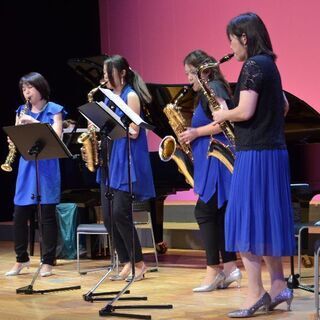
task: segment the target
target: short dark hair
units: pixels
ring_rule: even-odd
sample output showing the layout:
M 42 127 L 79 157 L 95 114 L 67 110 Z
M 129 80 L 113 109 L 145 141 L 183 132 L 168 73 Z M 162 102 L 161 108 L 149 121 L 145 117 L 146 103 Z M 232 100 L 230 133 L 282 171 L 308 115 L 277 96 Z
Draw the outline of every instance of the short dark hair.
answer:
M 19 81 L 19 86 L 20 92 L 23 98 L 23 91 L 22 89 L 23 85 L 28 84 L 36 88 L 39 92 L 43 100 L 49 101 L 50 92 L 50 88 L 48 83 L 46 79 L 39 73 L 35 72 L 31 72 L 21 77 Z
M 260 54 L 266 54 L 270 56 L 275 60 L 276 56 L 273 50 L 269 34 L 265 25 L 262 20 L 257 14 L 250 12 L 244 13 L 237 16 L 232 19 L 227 26 L 227 30 L 226 30 L 228 38 L 230 39 L 230 35 L 234 35 L 241 41 L 240 39 L 243 34 L 245 34 L 247 38 L 247 48 L 248 58 Z

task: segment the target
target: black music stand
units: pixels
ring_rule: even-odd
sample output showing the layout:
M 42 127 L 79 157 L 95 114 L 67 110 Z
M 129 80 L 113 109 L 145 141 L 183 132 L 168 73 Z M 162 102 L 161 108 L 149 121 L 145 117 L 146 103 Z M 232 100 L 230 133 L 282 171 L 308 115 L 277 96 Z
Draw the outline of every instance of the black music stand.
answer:
M 112 298 L 95 298 L 96 296 L 111 295 L 118 294 L 120 291 L 102 292 L 95 293 L 95 291 L 115 268 L 115 252 L 113 240 L 113 222 L 112 207 L 113 195 L 109 186 L 105 188 L 105 182 L 108 181 L 109 171 L 109 142 L 123 137 L 126 135 L 125 127 L 122 123 L 120 118 L 102 102 L 90 102 L 78 108 L 79 112 L 91 123 L 100 130 L 101 142 L 101 149 L 99 153 L 101 180 L 100 184 L 101 196 L 101 205 L 105 210 L 108 201 L 108 211 L 110 215 L 110 220 L 111 230 L 108 230 L 111 238 L 111 260 L 112 258 L 111 266 L 107 268 L 106 272 L 98 282 L 87 293 L 83 295 L 83 299 L 90 302 L 99 301 L 112 300 Z M 125 294 L 130 293 L 130 291 L 126 289 Z M 125 301 L 125 298 L 120 299 Z
M 40 258 L 42 255 L 42 226 L 41 203 L 41 191 L 39 171 L 38 160 L 63 158 L 72 157 L 72 155 L 50 125 L 45 123 L 35 123 L 23 125 L 3 127 L 3 129 L 10 138 L 24 159 L 29 161 L 33 160 L 35 161 L 36 185 L 36 194 L 31 196 L 32 199 L 36 199 L 37 207 L 37 212 L 39 228 Z M 34 275 L 30 285 L 16 289 L 16 294 L 30 294 L 39 293 L 44 294 L 44 293 L 60 291 L 80 289 L 80 286 L 76 286 L 44 290 L 33 290 L 33 286 L 40 272 L 42 265 L 42 260 L 41 260 L 38 268 Z
M 114 94 L 111 90 L 100 88 L 104 95 L 119 108 L 124 114 L 124 116 L 120 118 L 116 115 L 121 122 L 120 126 L 125 129 L 127 141 L 128 178 L 129 184 L 129 192 L 131 196 L 131 207 L 132 207 L 134 195 L 133 194 L 131 172 L 131 159 L 130 136 L 130 124 L 133 123 L 144 128 L 154 130 L 153 126 L 147 123 L 129 107 L 127 105 L 118 95 Z M 131 279 L 117 295 L 103 308 L 99 312 L 99 316 L 109 316 L 133 318 L 144 319 L 151 319 L 150 315 L 131 314 L 121 313 L 115 313 L 115 309 L 170 309 L 174 307 L 171 305 L 130 305 L 112 306 L 116 301 L 120 299 L 121 295 L 133 284 L 135 277 L 135 248 L 134 229 L 133 216 L 132 219 L 132 238 L 131 257 L 132 275 Z M 147 297 L 141 297 L 137 300 L 147 300 Z

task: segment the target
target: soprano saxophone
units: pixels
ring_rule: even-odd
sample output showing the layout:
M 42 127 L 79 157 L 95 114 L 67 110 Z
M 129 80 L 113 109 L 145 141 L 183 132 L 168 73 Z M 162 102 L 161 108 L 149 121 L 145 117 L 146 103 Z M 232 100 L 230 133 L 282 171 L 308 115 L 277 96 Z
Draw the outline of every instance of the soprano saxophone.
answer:
M 231 59 L 234 55 L 233 53 L 225 56 L 215 63 L 207 63 L 203 64 L 198 68 L 197 73 L 197 79 L 203 93 L 208 101 L 210 110 L 211 112 L 216 111 L 221 109 L 222 107 L 218 101 L 215 93 L 208 85 L 209 80 L 202 78 L 202 73 L 206 70 L 212 68 L 217 68 L 220 64 L 225 62 Z M 208 156 L 213 156 L 219 159 L 228 169 L 232 174 L 234 163 L 235 157 L 229 145 L 225 145 L 216 139 L 212 138 L 211 142 L 209 147 Z M 232 123 L 228 121 L 224 121 L 219 124 L 221 128 L 223 133 L 227 139 L 230 142 L 232 149 L 235 145 L 235 140 L 234 129 Z
M 16 146 L 12 143 L 14 142 L 10 142 L 8 146 L 9 151 L 4 163 L 0 166 L 3 171 L 10 172 L 12 171 L 12 164 L 14 161 L 16 157 L 16 152 L 17 154 Z M 19 114 L 18 119 L 18 123 L 19 125 L 19 120 L 23 115 L 27 114 L 30 109 L 30 101 L 28 100 L 27 99 L 22 109 Z

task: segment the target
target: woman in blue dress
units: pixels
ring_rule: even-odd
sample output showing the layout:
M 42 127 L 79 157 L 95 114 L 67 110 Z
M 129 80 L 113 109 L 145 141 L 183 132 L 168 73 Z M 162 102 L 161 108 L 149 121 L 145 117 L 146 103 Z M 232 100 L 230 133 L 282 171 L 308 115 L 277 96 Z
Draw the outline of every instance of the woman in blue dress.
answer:
M 228 142 L 222 132 L 219 125 L 212 125 L 212 117 L 208 106 L 208 102 L 204 95 L 200 91 L 201 89 L 196 77 L 196 72 L 200 65 L 217 61 L 199 49 L 188 54 L 184 60 L 185 72 L 191 85 L 193 90 L 198 93 L 197 105 L 192 120 L 192 126 L 179 136 L 180 141 L 187 144 L 191 143 L 194 165 L 194 190 L 199 196 L 195 209 L 195 216 L 200 228 L 200 233 L 205 247 L 207 262 L 206 275 L 200 286 L 193 289 L 194 292 L 205 292 L 228 287 L 232 282 L 237 281 L 239 287 L 242 276 L 240 271 L 237 267 L 236 262 L 237 258 L 235 253 L 226 252 L 225 248 L 224 233 L 224 221 L 226 204 L 229 196 L 229 188 L 231 180 L 231 174 L 227 168 L 216 158 L 207 156 L 210 141 L 212 135 L 218 140 L 227 146 Z M 228 84 L 221 73 L 219 68 L 215 68 L 202 75 L 207 79 L 210 87 L 215 93 L 219 101 L 227 110 L 231 105 L 230 90 Z M 223 264 L 223 268 L 220 267 L 220 253 Z
M 20 156 L 14 201 L 14 243 L 16 255 L 16 264 L 5 274 L 8 276 L 18 275 L 24 267 L 29 267 L 30 261 L 27 250 L 28 244 L 28 220 L 33 219 L 37 216 L 37 200 L 36 180 L 35 161 L 28 161 Z M 50 276 L 52 273 L 52 267 L 55 259 L 55 255 L 57 239 L 57 224 L 55 210 L 57 205 L 60 201 L 60 171 L 58 158 L 48 160 L 39 160 L 38 164 L 39 166 L 41 206 L 42 236 L 42 266 L 40 272 L 40 276 Z M 62 122 L 64 114 L 64 108 L 60 105 L 49 101 L 50 88 L 45 78 L 39 73 L 33 72 L 23 76 L 20 80 L 19 85 L 21 93 L 26 103 L 18 108 L 16 112 L 16 125 L 20 125 L 34 123 L 49 123 L 53 128 L 59 137 L 62 133 Z
M 285 282 L 281 257 L 294 254 L 294 236 L 290 189 L 289 165 L 284 133 L 284 117 L 289 108 L 287 100 L 282 89 L 281 78 L 275 63 L 275 56 L 267 30 L 262 20 L 255 13 L 246 13 L 236 17 L 228 24 L 227 31 L 231 48 L 237 60 L 244 61 L 235 92 L 235 108 L 231 110 L 224 110 L 213 113 L 216 123 L 227 120 L 235 122 L 236 146 L 236 158 L 229 199 L 226 215 L 226 249 L 230 251 L 239 251 L 248 275 L 248 296 L 242 309 L 229 313 L 229 317 L 250 317 L 262 306 L 271 310 L 282 302 L 286 302 L 289 310 L 293 296 L 292 290 L 288 289 Z M 262 257 L 265 262 L 271 279 L 271 287 L 268 294 L 264 288 L 261 275 L 261 269 Z
M 127 138 L 125 137 L 113 141 L 110 158 L 109 171 L 109 185 L 112 191 L 113 197 L 112 215 L 113 227 L 113 238 L 116 250 L 120 261 L 123 265 L 121 272 L 117 275 L 111 277 L 111 280 L 130 280 L 132 244 L 132 202 L 129 185 L 127 149 Z M 126 59 L 119 55 L 114 55 L 105 60 L 104 65 L 104 79 L 107 83 L 107 87 L 122 98 L 131 109 L 137 114 L 143 117 L 143 113 L 142 106 L 152 100 L 146 86 L 140 76 L 134 71 L 130 67 Z M 130 127 L 134 130 L 130 135 L 131 160 L 130 169 L 134 199 L 140 201 L 146 200 L 155 197 L 155 193 L 147 143 L 146 133 L 145 129 L 139 127 L 131 122 Z M 133 228 L 134 232 L 134 250 L 135 272 L 135 281 L 142 280 L 146 271 L 146 266 L 143 261 L 141 245 L 135 228 Z M 107 230 L 111 229 L 109 212 L 105 212 L 104 219 Z M 114 112 L 121 117 L 125 114 L 117 107 L 113 107 Z M 106 100 L 106 104 L 109 105 L 111 101 Z

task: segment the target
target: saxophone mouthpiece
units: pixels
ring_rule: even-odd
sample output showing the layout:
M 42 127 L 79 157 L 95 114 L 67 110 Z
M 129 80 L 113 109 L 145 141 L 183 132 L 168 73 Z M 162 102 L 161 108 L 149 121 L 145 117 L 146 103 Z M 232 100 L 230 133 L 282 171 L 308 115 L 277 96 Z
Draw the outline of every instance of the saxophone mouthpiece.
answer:
M 229 61 L 234 55 L 234 53 L 230 53 L 226 55 L 219 60 L 219 64 Z
M 190 88 L 190 86 L 184 86 L 172 100 L 173 102 L 174 100 L 173 104 L 176 108 L 177 106 L 178 101 L 184 97 Z

